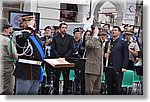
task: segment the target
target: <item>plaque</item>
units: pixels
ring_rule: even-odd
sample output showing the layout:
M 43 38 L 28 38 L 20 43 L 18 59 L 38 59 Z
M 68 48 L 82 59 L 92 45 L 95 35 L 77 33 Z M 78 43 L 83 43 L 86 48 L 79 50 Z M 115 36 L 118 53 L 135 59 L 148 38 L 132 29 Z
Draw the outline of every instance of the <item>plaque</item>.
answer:
M 44 59 L 44 61 L 45 61 L 52 66 L 56 68 L 63 68 L 74 67 L 75 66 L 74 63 L 70 63 L 63 58 L 58 58 L 54 59 Z

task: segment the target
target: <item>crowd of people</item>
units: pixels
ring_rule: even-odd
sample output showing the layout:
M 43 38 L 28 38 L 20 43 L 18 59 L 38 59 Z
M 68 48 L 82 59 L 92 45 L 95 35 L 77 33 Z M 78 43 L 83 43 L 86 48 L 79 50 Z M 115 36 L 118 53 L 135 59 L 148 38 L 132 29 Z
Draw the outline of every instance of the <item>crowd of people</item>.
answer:
M 102 26 L 97 22 L 92 22 L 91 29 L 86 31 L 79 27 L 73 29 L 73 34 L 68 34 L 67 31 L 68 26 L 67 23 L 62 23 L 57 27 L 51 26 L 49 25 L 44 28 L 44 33 L 37 34 L 35 31 L 35 19 L 34 15 L 22 15 L 21 29 L 18 33 L 13 33 L 12 26 L 7 19 L 1 19 L 2 28 L 1 30 L 0 37 L 3 39 L 2 43 L 2 47 L 1 51 L 2 55 L 1 61 L 3 65 L 1 72 L 1 94 L 5 95 L 9 95 L 13 94 L 18 95 L 39 95 L 39 89 L 42 84 L 51 85 L 51 83 L 54 89 L 52 95 L 60 95 L 60 77 L 62 73 L 63 79 L 63 90 L 62 94 L 67 95 L 72 94 L 71 89 L 72 85 L 70 83 L 69 76 L 70 70 L 67 68 L 58 69 L 54 68 L 49 64 L 44 61 L 45 58 L 51 59 L 52 58 L 62 58 L 67 60 L 71 58 L 86 58 L 84 75 L 85 79 L 85 95 L 100 95 L 101 90 L 102 78 L 104 72 L 106 76 L 107 95 L 121 95 L 123 74 L 127 70 L 134 70 L 135 64 L 139 62 L 142 58 L 141 54 L 142 46 L 141 47 L 137 36 L 134 34 L 133 30 L 129 25 L 125 25 L 123 32 L 119 26 L 114 26 L 110 30 L 110 24 L 105 24 Z M 74 68 L 75 86 L 75 94 L 81 95 L 81 77 L 83 77 L 79 68 Z M 80 67 L 80 65 L 76 65 L 76 67 Z

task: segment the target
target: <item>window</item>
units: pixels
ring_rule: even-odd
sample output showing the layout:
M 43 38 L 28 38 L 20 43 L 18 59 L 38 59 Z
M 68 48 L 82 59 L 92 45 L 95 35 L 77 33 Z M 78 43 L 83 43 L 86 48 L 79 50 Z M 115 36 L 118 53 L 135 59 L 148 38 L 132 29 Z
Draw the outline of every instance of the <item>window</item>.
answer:
M 60 12 L 60 21 L 72 22 L 76 22 L 77 20 L 77 16 L 78 12 L 77 5 L 75 4 L 66 4 L 62 3 L 60 9 L 61 7 Z
M 3 12 L 2 10 L 3 16 L 3 17 L 8 18 L 9 18 L 9 11 L 13 11 L 11 10 L 15 11 L 19 11 L 23 9 L 23 3 L 25 3 L 19 0 L 10 1 L 6 0 L 3 0 L 3 6 L 2 4 L 3 8 L 2 6 L 3 10 L 2 8 Z

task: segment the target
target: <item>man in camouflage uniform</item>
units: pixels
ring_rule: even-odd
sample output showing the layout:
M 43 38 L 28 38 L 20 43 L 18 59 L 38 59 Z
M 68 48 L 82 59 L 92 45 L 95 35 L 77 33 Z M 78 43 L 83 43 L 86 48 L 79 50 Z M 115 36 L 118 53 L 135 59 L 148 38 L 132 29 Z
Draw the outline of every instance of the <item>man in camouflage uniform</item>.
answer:
M 86 95 L 90 95 L 95 94 L 93 95 L 100 94 L 101 84 L 102 75 L 103 71 L 103 45 L 99 35 L 100 31 L 100 28 L 98 23 L 97 22 L 95 23 L 91 26 L 92 30 L 92 36 L 87 37 L 85 42 L 86 52 L 86 56 L 87 60 L 86 58 L 85 69 L 85 93 Z

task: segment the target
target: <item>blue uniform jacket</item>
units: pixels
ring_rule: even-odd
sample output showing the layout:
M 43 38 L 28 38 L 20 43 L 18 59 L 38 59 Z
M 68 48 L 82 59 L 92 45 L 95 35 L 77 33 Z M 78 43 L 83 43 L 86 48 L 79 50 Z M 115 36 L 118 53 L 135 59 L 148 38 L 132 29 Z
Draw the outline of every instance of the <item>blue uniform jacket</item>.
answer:
M 111 51 L 110 53 L 108 66 L 114 68 L 115 71 L 119 73 L 120 73 L 122 68 L 126 68 L 128 67 L 129 53 L 128 46 L 126 41 L 122 40 L 119 38 L 117 39 L 113 42 L 112 38 L 110 41 L 110 51 Z M 105 47 L 105 53 L 107 53 L 108 43 L 109 43 L 108 41 Z

